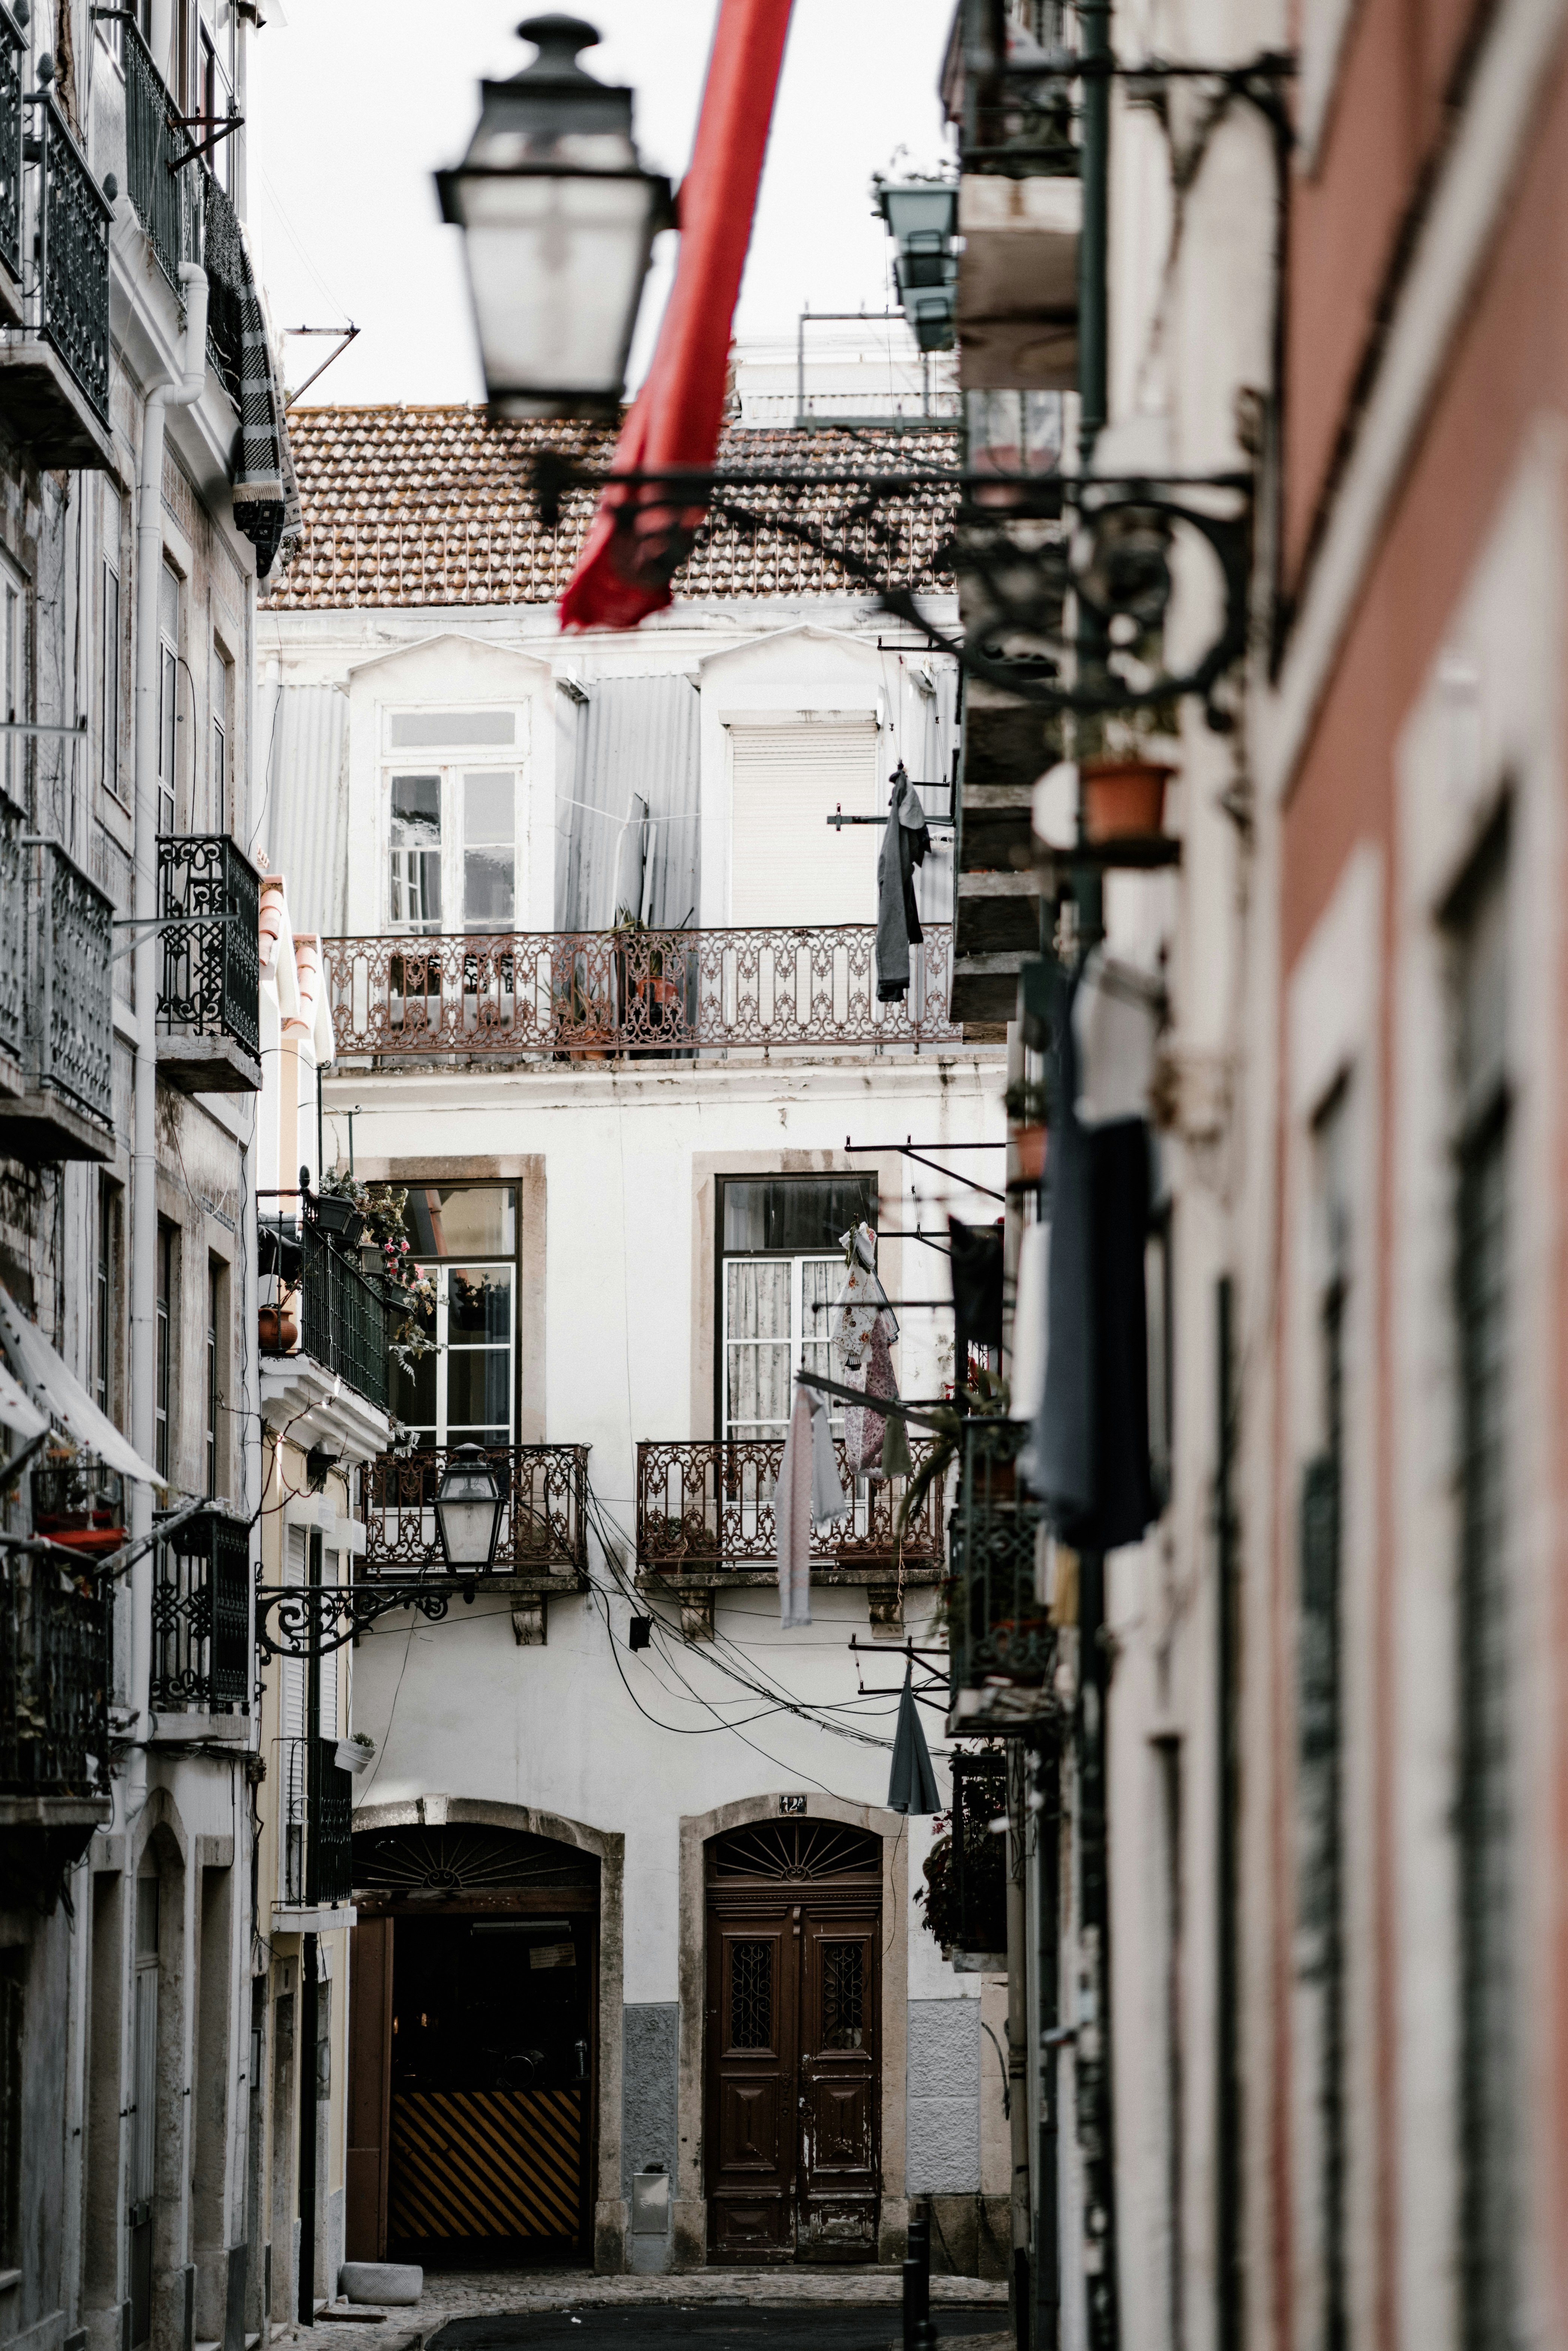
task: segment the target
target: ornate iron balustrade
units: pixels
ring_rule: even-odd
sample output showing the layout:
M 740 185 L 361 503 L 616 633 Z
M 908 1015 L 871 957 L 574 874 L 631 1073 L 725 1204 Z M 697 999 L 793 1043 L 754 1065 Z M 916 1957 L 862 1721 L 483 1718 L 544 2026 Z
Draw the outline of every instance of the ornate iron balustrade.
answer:
M 23 249 L 23 172 L 24 106 L 23 68 L 27 49 L 26 35 L 0 0 L 0 259 L 15 279 L 21 279 Z
M 159 1032 L 208 1037 L 227 1035 L 253 1055 L 259 1055 L 259 874 L 227 835 L 159 835 L 160 910 L 167 917 L 227 916 L 228 920 L 186 921 L 162 933 L 162 970 L 158 1009 Z
M 948 1630 L 953 1690 L 981 1688 L 997 1682 L 1035 1685 L 1048 1681 L 1054 1669 L 1057 1637 L 1037 1588 L 1037 1540 L 1042 1507 L 1020 1492 L 1016 1462 L 1029 1437 L 1028 1425 L 1001 1419 L 972 1418 L 964 1425 L 961 1477 L 950 1530 L 951 1594 Z
M 134 24 L 121 26 L 126 101 L 127 193 L 150 239 L 154 257 L 174 293 L 183 299 L 179 275 L 181 264 L 195 256 L 194 213 L 188 172 L 175 168 L 176 159 L 186 152 L 191 142 L 177 120 L 178 109 Z
M 322 940 L 323 957 L 338 1053 L 394 1059 L 437 1056 L 605 1058 L 608 1054 L 660 1055 L 742 1048 L 908 1046 L 960 1040 L 946 1011 L 951 965 L 951 925 L 927 925 L 906 1000 L 883 1004 L 876 998 L 873 925 L 802 928 L 389 936 Z
M 112 1125 L 111 903 L 56 842 L 44 842 L 29 853 L 37 857 L 28 933 L 28 967 L 24 994 L 28 1025 L 28 1085 L 56 1092 L 105 1126 Z
M 280 1843 L 278 1897 L 286 1906 L 311 1907 L 349 1902 L 352 1889 L 351 1832 L 353 1775 L 335 1764 L 336 1739 L 293 1737 L 274 1740 L 274 1777 L 277 1791 L 277 1815 Z
M 784 1438 L 639 1442 L 637 1470 L 637 1553 L 640 1568 L 673 1577 L 719 1571 L 770 1571 L 777 1565 L 774 1497 L 784 1449 Z M 905 1481 L 857 1480 L 847 1467 L 843 1439 L 834 1439 L 839 1469 L 846 1492 L 854 1496 L 852 1516 L 810 1537 L 813 1565 L 844 1569 L 935 1566 L 941 1559 L 941 1480 L 936 1481 L 900 1545 L 895 1528 Z M 915 1469 L 932 1449 L 931 1441 L 912 1439 L 910 1450 Z
M 108 1793 L 108 1700 L 110 1672 L 110 1612 L 105 1599 L 44 1559 L 13 1555 L 0 1561 L 0 1791 L 11 1794 L 89 1798 Z
M 26 826 L 24 812 L 0 790 L 0 1056 L 21 1064 L 26 1050 L 26 944 L 27 934 L 26 883 L 29 859 L 21 841 Z
M 39 166 L 37 331 L 55 350 L 101 422 L 108 423 L 110 397 L 110 237 L 112 211 L 55 102 L 46 95 L 27 99 L 38 109 L 37 152 Z
M 530 1445 L 484 1448 L 507 1498 L 492 1573 L 507 1575 L 560 1574 L 587 1577 L 587 1445 Z M 447 1573 L 436 1531 L 434 1503 L 451 1449 L 432 1447 L 381 1456 L 361 1470 L 361 1512 L 368 1533 L 361 1573 L 366 1578 Z
M 214 1509 L 187 1520 L 157 1552 L 152 1600 L 152 1657 L 150 1703 L 159 1713 L 188 1709 L 248 1713 L 252 1677 L 249 1605 L 251 1581 L 248 1522 Z
M 366 1400 L 384 1411 L 389 1402 L 389 1349 L 392 1315 L 382 1282 L 371 1277 L 317 1223 L 313 1200 L 308 1198 L 303 1217 L 273 1217 L 258 1219 L 263 1268 L 278 1280 L 278 1326 L 298 1306 L 298 1336 L 287 1345 L 267 1346 L 267 1353 L 308 1354 L 340 1375 Z

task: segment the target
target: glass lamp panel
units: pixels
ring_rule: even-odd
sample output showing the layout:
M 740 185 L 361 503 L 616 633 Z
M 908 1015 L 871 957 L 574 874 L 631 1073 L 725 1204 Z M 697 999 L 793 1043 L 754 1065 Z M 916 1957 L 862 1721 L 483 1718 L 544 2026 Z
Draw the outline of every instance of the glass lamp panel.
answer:
M 488 1563 L 491 1530 L 494 1524 L 496 1508 L 493 1497 L 461 1499 L 443 1495 L 438 1503 L 448 1558 L 453 1565 L 481 1567 Z
M 653 190 L 641 176 L 559 178 L 529 173 L 517 177 L 463 176 L 459 182 L 466 259 L 487 389 L 493 404 L 512 414 L 549 413 L 559 400 L 580 395 L 613 402 L 622 391 L 625 360 L 651 246 Z
M 935 235 L 946 240 L 956 232 L 957 188 L 951 184 L 884 187 L 882 196 L 890 234 L 900 245 L 914 237 Z

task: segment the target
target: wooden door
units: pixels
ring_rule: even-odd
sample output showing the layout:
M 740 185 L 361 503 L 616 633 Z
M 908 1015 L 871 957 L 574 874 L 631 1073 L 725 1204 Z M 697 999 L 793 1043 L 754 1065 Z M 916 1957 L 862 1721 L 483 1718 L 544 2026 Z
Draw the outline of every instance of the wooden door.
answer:
M 392 1919 L 370 1915 L 350 1931 L 350 2045 L 345 2237 L 346 2258 L 356 2262 L 385 2260 L 387 2238 L 388 2151 L 390 2126 L 390 2074 L 392 2002 Z
M 873 1894 L 801 1890 L 800 1900 L 726 1887 L 710 1897 L 707 1942 L 707 2180 L 710 2252 L 716 2260 L 874 2259 L 879 2193 L 880 2019 L 878 2011 L 879 1905 Z
M 880 2085 L 877 1997 L 879 1943 L 876 1909 L 807 1907 L 800 1934 L 798 2228 L 800 2252 L 817 2260 L 873 2258 L 875 2251 L 878 2190 L 876 2111 Z
M 720 2257 L 783 2258 L 793 2252 L 800 1907 L 775 1902 L 727 1911 L 711 1918 L 708 1943 L 710 2214 L 712 2248 Z

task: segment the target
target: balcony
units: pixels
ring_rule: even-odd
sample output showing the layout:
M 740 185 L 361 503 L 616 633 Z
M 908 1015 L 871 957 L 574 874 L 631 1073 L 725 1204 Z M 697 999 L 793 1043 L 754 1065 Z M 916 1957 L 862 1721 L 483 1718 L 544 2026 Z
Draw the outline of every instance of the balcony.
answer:
M 339 1061 L 606 1061 L 768 1050 L 907 1051 L 961 1041 L 947 1015 L 952 934 L 948 925 L 928 925 L 908 998 L 890 1005 L 877 1001 L 873 925 L 819 928 L 359 937 L 322 940 L 323 960 Z
M 259 1340 L 263 1415 L 272 1426 L 289 1426 L 301 1443 L 324 1443 L 363 1458 L 382 1452 L 388 1441 L 389 1350 L 392 1316 L 382 1280 L 364 1272 L 350 1246 L 322 1225 L 314 1196 L 289 1193 L 261 1196 L 278 1205 L 258 1219 Z
M 1053 1714 L 1057 1635 L 1040 1591 L 1038 1558 L 1042 1507 L 1020 1491 L 1016 1463 L 1030 1436 L 1027 1425 L 1000 1419 L 971 1418 L 964 1426 L 959 1488 L 952 1516 L 950 1543 L 952 1590 L 948 1618 L 952 1698 L 949 1732 L 1018 1730 Z
M 773 1499 L 784 1449 L 783 1438 L 639 1442 L 637 1468 L 637 1560 L 640 1583 L 680 1596 L 688 1633 L 712 1638 L 714 1598 L 721 1589 L 772 1583 L 778 1575 Z M 847 1468 L 843 1439 L 834 1439 L 841 1481 L 854 1499 L 852 1517 L 810 1537 L 813 1583 L 867 1586 L 877 1629 L 897 1631 L 901 1587 L 942 1580 L 941 1480 L 928 1494 L 901 1545 L 895 1529 L 905 1481 L 858 1480 Z M 911 1440 L 912 1464 L 916 1470 L 932 1448 L 930 1440 Z
M 0 413 L 39 463 L 56 467 L 113 470 L 115 462 L 110 425 L 110 240 L 112 208 L 51 96 L 23 90 L 26 37 L 8 10 L 0 5 L 0 311 L 8 326 L 0 341 Z
M 183 300 L 179 274 L 182 264 L 196 256 L 196 232 L 193 183 L 188 160 L 183 166 L 176 159 L 188 156 L 192 141 L 179 122 L 179 111 L 144 42 L 133 24 L 122 25 L 122 59 L 124 68 L 127 194 L 148 236 L 152 257 L 178 299 Z
M 484 1448 L 506 1498 L 491 1575 L 510 1578 L 568 1578 L 583 1586 L 587 1581 L 587 1446 L 545 1444 Z M 362 1471 L 361 1510 L 368 1538 L 361 1573 L 368 1578 L 446 1573 L 436 1532 L 434 1503 L 451 1448 L 433 1447 L 382 1456 Z
M 150 1702 L 162 1736 L 239 1735 L 249 1711 L 253 1677 L 250 1627 L 251 1570 L 249 1524 L 214 1507 L 185 1520 L 157 1551 L 152 1607 L 152 1650 Z
M 36 1163 L 72 1160 L 107 1160 L 113 1151 L 112 1102 L 111 903 L 56 842 L 26 842 L 14 814 L 0 802 L 0 916 L 10 916 L 0 929 L 0 1061 L 9 1056 L 5 1027 L 10 1004 L 11 1043 L 21 1042 L 13 1093 L 0 1100 L 0 1155 Z M 14 1010 L 19 966 L 21 1020 Z M 19 874 L 21 904 L 18 922 L 15 880 Z
M 0 1099 L 17 1096 L 26 1091 L 26 1004 L 28 852 L 21 844 L 26 827 L 25 812 L 0 790 Z
M 273 1741 L 272 1772 L 279 1846 L 277 1903 L 273 1915 L 274 1928 L 298 1928 L 315 1913 L 350 1904 L 352 1889 L 351 1833 L 353 1774 L 336 1764 L 337 1740 L 319 1737 L 285 1737 Z M 346 1917 L 321 1921 L 327 1926 L 353 1924 L 351 1909 Z
M 76 1579 L 42 1558 L 0 1554 L 0 1881 L 50 1899 L 60 1871 L 83 1852 L 95 1826 L 110 1815 L 107 1703 L 110 1676 L 111 1612 L 98 1592 L 84 1593 Z
M 160 835 L 158 843 L 160 914 L 179 919 L 162 932 L 157 1058 L 160 1073 L 188 1093 L 258 1091 L 262 1081 L 259 1034 L 259 875 L 227 835 Z

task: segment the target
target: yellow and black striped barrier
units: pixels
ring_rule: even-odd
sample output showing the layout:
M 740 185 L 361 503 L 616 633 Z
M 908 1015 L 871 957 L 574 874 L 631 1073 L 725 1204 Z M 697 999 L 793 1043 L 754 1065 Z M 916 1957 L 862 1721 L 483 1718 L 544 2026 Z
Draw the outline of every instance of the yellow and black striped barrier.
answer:
M 573 2088 L 552 2091 L 399 2092 L 392 2096 L 389 2232 L 394 2240 L 577 2236 L 580 2228 L 581 2090 Z

